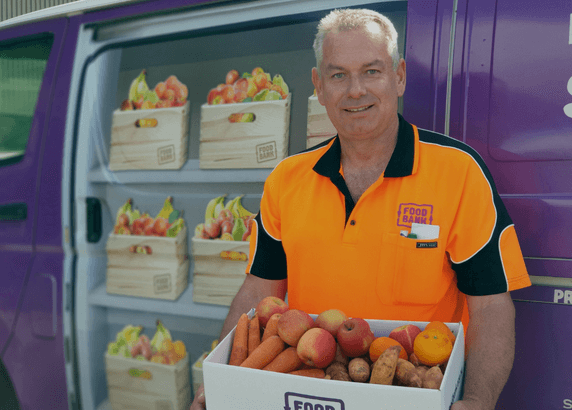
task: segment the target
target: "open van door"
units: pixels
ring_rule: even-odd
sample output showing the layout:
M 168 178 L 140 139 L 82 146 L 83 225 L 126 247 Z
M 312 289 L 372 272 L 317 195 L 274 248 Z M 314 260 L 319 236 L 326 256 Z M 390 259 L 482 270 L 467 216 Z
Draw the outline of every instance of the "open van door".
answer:
M 67 409 L 67 395 L 62 328 L 62 268 L 63 258 L 61 225 L 55 217 L 60 213 L 58 208 L 49 220 L 52 227 L 51 240 L 57 245 L 48 247 L 37 245 L 38 213 L 43 206 L 39 199 L 43 158 L 51 145 L 45 138 L 50 126 L 51 103 L 54 98 L 54 89 L 62 46 L 68 19 L 60 18 L 26 25 L 20 25 L 0 31 L 0 283 L 0 358 L 6 370 L 2 375 L 13 385 L 20 408 L 36 408 Z M 49 155 L 62 155 L 51 148 Z M 37 386 L 46 386 L 50 392 L 43 391 Z M 39 249 L 50 257 L 40 257 Z M 2 390 L 0 405 L 6 396 Z M 57 177 L 56 185 L 61 185 L 61 178 Z M 57 189 L 52 195 L 60 195 Z

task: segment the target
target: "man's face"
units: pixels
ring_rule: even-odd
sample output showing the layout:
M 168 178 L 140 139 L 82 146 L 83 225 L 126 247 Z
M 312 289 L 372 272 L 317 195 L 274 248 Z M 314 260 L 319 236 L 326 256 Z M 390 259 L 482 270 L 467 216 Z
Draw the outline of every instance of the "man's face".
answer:
M 386 42 L 379 27 L 375 24 L 371 24 L 366 28 L 340 32 L 332 32 L 327 35 L 323 44 L 323 57 L 321 65 L 321 76 L 318 76 L 316 68 L 312 72 L 312 78 L 319 102 L 325 106 L 329 117 L 341 138 L 358 140 L 379 137 L 386 131 L 391 131 L 396 124 L 397 119 L 398 97 L 403 95 L 405 87 L 405 62 L 401 59 L 397 70 L 393 71 L 392 60 L 387 50 Z

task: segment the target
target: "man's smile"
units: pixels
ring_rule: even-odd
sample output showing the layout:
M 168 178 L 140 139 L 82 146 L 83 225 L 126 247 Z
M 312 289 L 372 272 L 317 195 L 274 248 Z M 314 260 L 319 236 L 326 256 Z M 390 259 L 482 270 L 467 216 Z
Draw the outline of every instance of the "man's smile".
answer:
M 348 112 L 362 112 L 374 106 L 372 105 L 366 105 L 368 106 L 364 106 L 355 108 L 345 108 L 344 110 Z

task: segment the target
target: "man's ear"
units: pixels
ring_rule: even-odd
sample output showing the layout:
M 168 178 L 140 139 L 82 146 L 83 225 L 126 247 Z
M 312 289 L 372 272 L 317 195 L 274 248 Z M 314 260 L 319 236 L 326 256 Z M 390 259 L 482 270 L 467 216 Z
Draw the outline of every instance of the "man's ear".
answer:
M 316 91 L 317 98 L 321 105 L 324 105 L 322 91 L 322 83 L 316 67 L 312 67 L 312 80 L 314 87 Z
M 397 85 L 398 95 L 399 97 L 403 96 L 405 90 L 406 82 L 406 66 L 405 59 L 401 58 L 398 65 L 396 72 L 397 78 Z

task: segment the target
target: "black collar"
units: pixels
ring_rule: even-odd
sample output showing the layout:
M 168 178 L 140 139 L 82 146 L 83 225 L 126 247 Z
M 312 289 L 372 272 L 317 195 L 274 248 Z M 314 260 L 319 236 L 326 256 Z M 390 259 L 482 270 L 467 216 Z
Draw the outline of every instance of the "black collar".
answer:
M 396 145 L 385 171 L 384 176 L 391 178 L 408 176 L 412 174 L 414 165 L 415 151 L 415 138 L 413 128 L 399 113 L 399 127 Z M 333 178 L 337 178 L 339 174 L 341 155 L 341 144 L 337 135 L 332 145 L 322 156 L 317 162 L 314 167 L 314 171 L 323 176 Z

